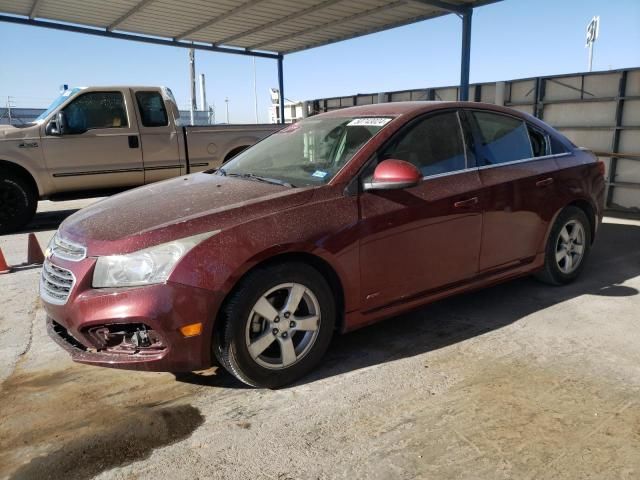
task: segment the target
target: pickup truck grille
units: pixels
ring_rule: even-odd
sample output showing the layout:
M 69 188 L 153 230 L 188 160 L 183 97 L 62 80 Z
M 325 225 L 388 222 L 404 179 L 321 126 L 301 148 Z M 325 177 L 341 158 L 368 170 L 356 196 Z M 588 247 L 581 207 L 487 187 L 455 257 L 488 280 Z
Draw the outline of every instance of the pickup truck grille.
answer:
M 49 303 L 59 305 L 64 305 L 68 299 L 75 282 L 75 278 L 72 272 L 52 264 L 47 258 L 43 265 L 40 283 L 40 294 L 42 299 Z
M 70 261 L 79 261 L 86 258 L 86 247 L 71 242 L 62 238 L 56 233 L 49 247 L 52 254 L 59 258 Z

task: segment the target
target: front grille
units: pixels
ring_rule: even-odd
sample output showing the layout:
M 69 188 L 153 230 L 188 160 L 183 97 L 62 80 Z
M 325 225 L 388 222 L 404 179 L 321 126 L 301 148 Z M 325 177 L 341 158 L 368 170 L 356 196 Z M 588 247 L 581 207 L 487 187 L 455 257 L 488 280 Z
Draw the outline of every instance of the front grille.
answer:
M 50 245 L 51 253 L 52 254 L 59 258 L 70 261 L 79 261 L 86 258 L 86 247 L 71 242 L 62 238 L 56 233 Z
M 72 272 L 63 268 L 56 266 L 46 259 L 43 266 L 40 282 L 40 294 L 43 299 L 49 303 L 60 305 L 65 304 L 70 294 L 75 282 L 75 278 Z

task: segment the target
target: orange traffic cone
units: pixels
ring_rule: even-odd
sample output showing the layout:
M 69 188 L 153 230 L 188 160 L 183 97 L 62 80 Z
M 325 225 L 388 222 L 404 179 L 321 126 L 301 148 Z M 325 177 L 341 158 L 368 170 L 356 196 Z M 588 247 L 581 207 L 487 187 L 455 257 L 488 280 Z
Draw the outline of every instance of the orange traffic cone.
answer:
M 1 248 L 0 250 L 0 274 L 3 274 L 10 273 L 11 270 L 6 261 L 3 254 Z
M 44 255 L 42 250 L 34 233 L 30 233 L 28 237 L 28 253 L 27 264 L 30 265 L 36 264 L 40 264 L 44 263 Z

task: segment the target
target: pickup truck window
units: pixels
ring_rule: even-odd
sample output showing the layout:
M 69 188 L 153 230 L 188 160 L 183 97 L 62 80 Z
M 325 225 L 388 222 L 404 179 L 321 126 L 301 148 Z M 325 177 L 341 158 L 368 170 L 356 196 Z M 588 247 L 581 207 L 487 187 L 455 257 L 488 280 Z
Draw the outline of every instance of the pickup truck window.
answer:
M 63 103 L 69 98 L 72 97 L 82 89 L 78 87 L 66 90 L 51 103 L 48 108 L 37 117 L 35 121 L 36 123 L 45 119 L 59 106 Z
M 158 92 L 146 91 L 140 91 L 135 94 L 138 106 L 141 116 L 142 125 L 146 127 L 153 127 L 168 126 L 168 119 L 167 114 L 162 96 Z
M 89 92 L 80 95 L 63 109 L 67 118 L 69 133 L 81 133 L 90 129 L 117 128 L 128 127 L 128 120 L 123 96 L 121 92 Z
M 298 187 L 324 184 L 330 181 L 341 168 L 348 163 L 358 150 L 369 141 L 386 125 L 391 121 L 391 117 L 333 117 L 329 118 L 310 118 L 294 124 L 278 132 L 239 154 L 218 170 L 219 174 L 249 178 L 258 176 L 281 181 Z

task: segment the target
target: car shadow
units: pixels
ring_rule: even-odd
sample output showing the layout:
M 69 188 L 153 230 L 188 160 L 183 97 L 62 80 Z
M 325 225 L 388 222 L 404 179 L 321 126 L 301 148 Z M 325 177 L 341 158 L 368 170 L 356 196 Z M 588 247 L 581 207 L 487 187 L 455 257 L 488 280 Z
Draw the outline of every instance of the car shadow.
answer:
M 65 219 L 79 210 L 80 209 L 66 209 L 49 211 L 37 212 L 31 222 L 22 229 L 11 233 L 13 234 L 26 233 L 32 233 L 51 230 L 57 230 L 59 226 Z
M 587 264 L 579 279 L 570 285 L 556 287 L 543 284 L 530 277 L 526 277 L 488 288 L 442 300 L 416 310 L 342 336 L 336 335 L 321 365 L 295 385 L 301 385 L 348 372 L 437 350 L 459 342 L 491 332 L 516 322 L 531 314 L 583 295 L 618 297 L 638 295 L 638 290 L 622 284 L 627 280 L 640 275 L 640 226 L 620 223 L 607 223 L 602 225 Z M 220 367 L 213 376 L 202 377 L 194 373 L 178 380 L 194 383 L 231 388 L 243 388 L 242 384 L 234 379 Z

